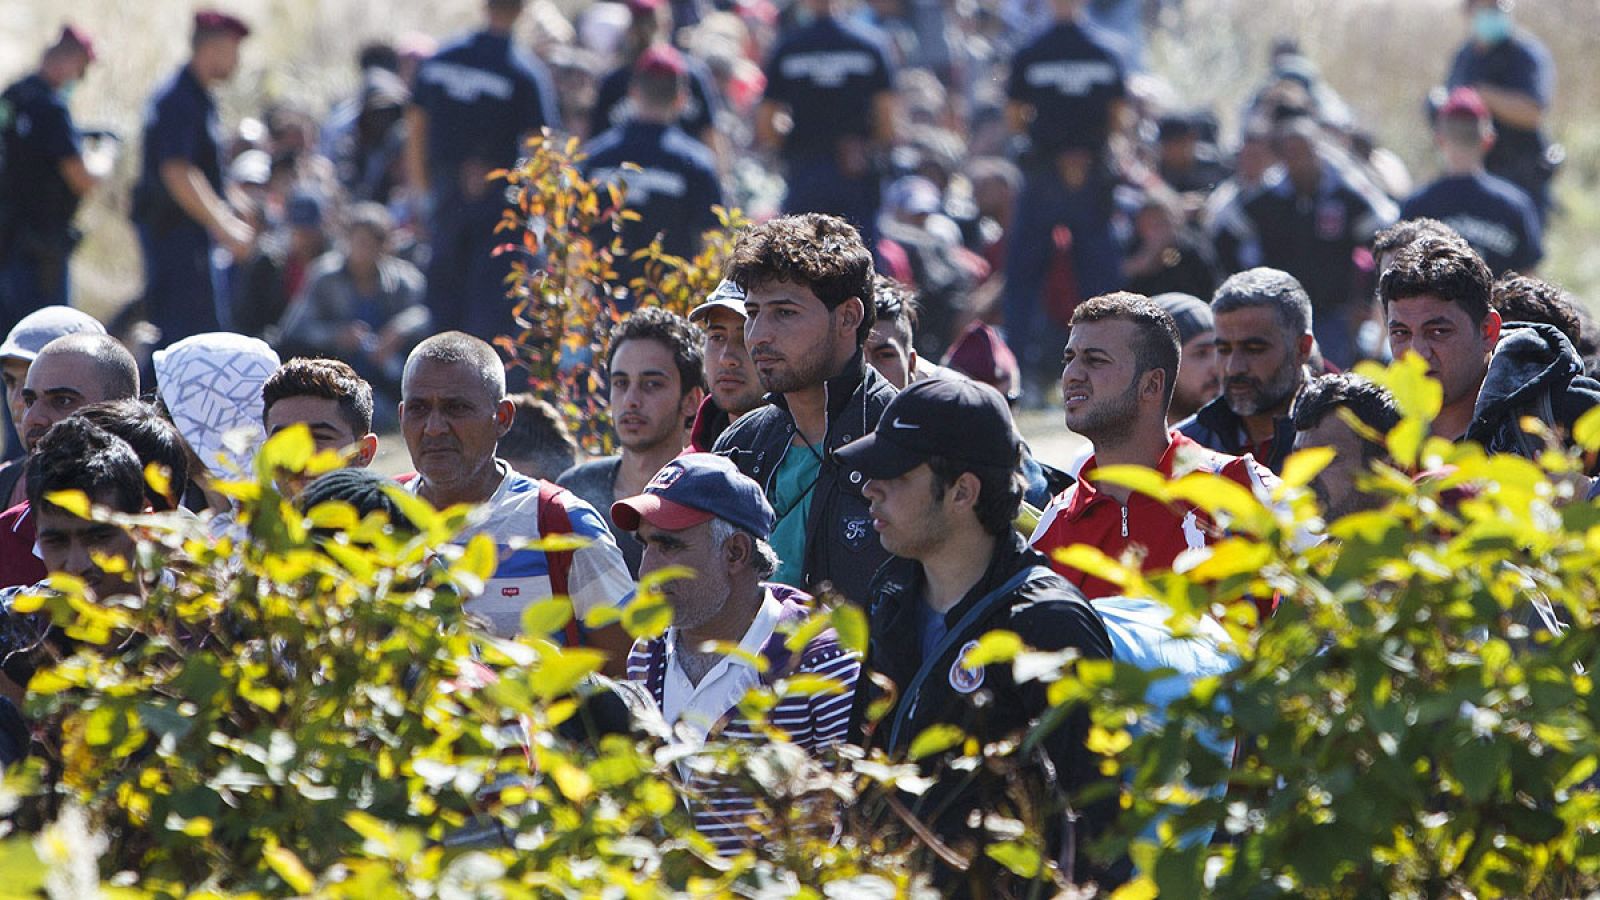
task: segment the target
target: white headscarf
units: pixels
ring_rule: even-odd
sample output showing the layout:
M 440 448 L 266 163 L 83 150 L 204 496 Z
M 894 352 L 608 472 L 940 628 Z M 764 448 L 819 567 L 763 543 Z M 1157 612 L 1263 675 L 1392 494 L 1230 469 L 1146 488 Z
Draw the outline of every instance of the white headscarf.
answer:
M 201 462 L 213 473 L 224 474 L 230 469 L 246 474 L 260 444 L 264 441 L 262 385 L 281 363 L 275 351 L 261 340 L 232 333 L 216 332 L 191 336 L 153 354 L 153 362 L 160 396 L 179 432 Z

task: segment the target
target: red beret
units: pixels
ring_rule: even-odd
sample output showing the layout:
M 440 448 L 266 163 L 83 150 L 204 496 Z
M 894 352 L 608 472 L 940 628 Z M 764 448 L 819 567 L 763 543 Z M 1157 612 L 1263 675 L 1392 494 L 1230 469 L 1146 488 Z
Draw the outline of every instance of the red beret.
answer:
M 1448 98 L 1439 111 L 1440 118 L 1471 118 L 1480 121 L 1490 120 L 1490 113 L 1479 92 L 1470 87 L 1458 87 L 1450 92 Z
M 212 33 L 226 33 L 240 39 L 248 37 L 251 31 L 248 25 L 238 17 L 216 10 L 200 10 L 194 14 L 194 29 L 197 34 Z
M 667 77 L 680 78 L 686 74 L 687 67 L 682 55 L 678 50 L 669 45 L 657 44 L 649 48 L 640 56 L 635 65 L 634 72 L 641 75 L 654 75 Z

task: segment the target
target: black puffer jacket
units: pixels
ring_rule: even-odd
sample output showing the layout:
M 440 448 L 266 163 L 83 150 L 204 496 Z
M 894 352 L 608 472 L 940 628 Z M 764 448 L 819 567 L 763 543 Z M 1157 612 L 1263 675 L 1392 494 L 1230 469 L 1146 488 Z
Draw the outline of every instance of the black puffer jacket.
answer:
M 923 663 L 922 635 L 925 582 L 920 564 L 894 557 L 873 580 L 868 655 L 859 681 L 852 722 L 852 740 L 901 755 L 928 726 L 954 724 L 984 745 L 1021 736 L 1050 709 L 1047 686 L 1038 680 L 1018 684 L 1008 663 L 997 663 L 975 670 L 959 666 L 960 657 L 986 633 L 1002 629 L 1018 634 L 1030 647 L 1046 652 L 1076 647 L 1083 659 L 1111 659 L 1111 641 L 1099 615 L 1068 581 L 1050 569 L 1047 557 L 1027 547 L 1019 535 L 1008 534 L 999 544 L 986 572 L 962 600 L 944 615 L 945 627 L 953 630 L 942 652 L 913 694 L 913 683 Z M 962 753 L 960 747 L 921 760 L 925 772 L 936 777 L 935 786 L 905 802 L 941 838 L 975 860 L 973 869 L 964 874 L 941 870 L 939 887 L 946 896 L 984 895 L 1004 873 L 986 860 L 982 848 L 989 840 L 969 822 L 974 810 L 1011 816 L 1018 813 L 1018 788 L 1034 800 L 1055 799 L 1057 810 L 1082 789 L 1105 780 L 1096 757 L 1084 746 L 1089 726 L 1089 712 L 1081 706 L 1073 710 L 1049 733 L 1014 780 L 986 769 L 970 773 L 940 767 L 940 763 Z M 1101 801 L 1079 809 L 1075 826 L 1052 816 L 1046 835 L 1053 859 L 1072 854 L 1075 879 L 1097 879 L 1103 888 L 1127 875 L 1118 866 L 1108 871 L 1087 865 L 1081 846 L 1106 828 L 1117 808 L 1114 795 L 1103 795 Z M 866 722 L 867 711 L 880 695 L 868 672 L 889 677 L 899 695 L 879 722 Z M 1026 572 L 1025 580 L 1010 588 L 987 612 L 966 623 L 964 619 L 990 595 Z
M 873 369 L 867 366 L 859 350 L 842 373 L 826 383 L 828 414 L 824 454 L 807 521 L 801 588 L 818 597 L 828 586 L 855 604 L 864 605 L 871 577 L 889 557 L 881 545 L 860 489 L 865 480 L 860 472 L 847 469 L 836 457 L 836 450 L 873 430 L 896 390 Z M 796 426 L 782 395 L 769 395 L 770 404 L 747 414 L 728 427 L 715 442 L 714 452 L 729 456 L 743 473 L 761 484 L 770 498 L 777 472 L 795 437 Z
M 1228 407 L 1225 396 L 1218 396 L 1197 411 L 1194 415 L 1175 425 L 1173 429 L 1209 449 L 1238 457 L 1252 452 L 1242 418 Z M 1275 474 L 1281 474 L 1283 463 L 1290 454 L 1295 436 L 1292 421 L 1287 415 L 1274 419 L 1274 432 L 1270 451 L 1265 458 L 1256 459 Z
M 1582 361 L 1566 336 L 1553 326 L 1535 323 L 1507 323 L 1495 348 L 1464 440 L 1479 442 L 1490 452 L 1514 453 L 1532 459 L 1544 449 L 1538 438 L 1523 431 L 1519 422 L 1525 417 L 1534 417 L 1553 427 L 1564 440 L 1569 440 L 1573 425 L 1582 414 L 1600 403 L 1600 383 L 1585 376 Z

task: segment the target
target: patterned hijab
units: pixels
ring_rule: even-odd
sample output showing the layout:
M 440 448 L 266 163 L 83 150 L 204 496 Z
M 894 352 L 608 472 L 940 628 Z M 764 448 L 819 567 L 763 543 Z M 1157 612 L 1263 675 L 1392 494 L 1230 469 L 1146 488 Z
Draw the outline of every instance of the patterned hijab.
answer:
M 262 340 L 231 333 L 215 332 L 191 336 L 153 354 L 159 396 L 180 433 L 200 461 L 214 474 L 248 473 L 256 450 L 264 440 L 262 386 L 280 363 L 278 355 Z

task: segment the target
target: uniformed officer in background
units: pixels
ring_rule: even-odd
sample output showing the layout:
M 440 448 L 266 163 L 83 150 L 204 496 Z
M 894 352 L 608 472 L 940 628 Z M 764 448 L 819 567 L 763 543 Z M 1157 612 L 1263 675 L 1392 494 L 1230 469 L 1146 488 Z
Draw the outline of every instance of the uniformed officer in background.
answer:
M 68 24 L 55 43 L 44 52 L 39 69 L 9 86 L 0 97 L 0 329 L 7 332 L 29 313 L 46 306 L 68 304 L 68 261 L 77 237 L 71 225 L 80 202 L 100 181 L 86 164 L 80 136 L 68 107 L 68 97 L 96 56 L 88 34 Z
M 836 15 L 837 0 L 803 0 L 808 23 L 781 38 L 765 69 L 767 88 L 757 114 L 756 139 L 764 149 L 777 152 L 784 163 L 787 191 L 783 209 L 787 213 L 821 212 L 840 216 L 856 227 L 868 248 L 875 251 L 881 196 L 880 178 L 888 152 L 896 143 L 897 109 L 893 70 L 886 51 L 875 35 Z
M 621 181 L 626 187 L 623 206 L 640 214 L 639 220 L 623 223 L 622 238 L 625 255 L 615 263 L 623 284 L 643 274 L 645 263 L 627 257 L 648 245 L 658 232 L 662 236 L 664 252 L 687 259 L 699 251 L 704 233 L 719 226 L 711 207 L 723 202 L 713 151 L 677 126 L 687 95 L 688 69 L 682 54 L 669 45 L 656 45 L 643 53 L 635 66 L 628 94 L 634 117 L 594 138 L 584 150 L 588 157 L 582 164 L 587 177 L 598 182 Z M 622 168 L 631 162 L 637 169 Z
M 135 190 L 132 217 L 138 231 L 146 278 L 144 299 L 147 319 L 161 331 L 158 348 L 192 335 L 219 330 L 213 278 L 212 249 L 219 246 L 238 260 L 248 256 L 256 236 L 253 228 L 232 209 L 224 197 L 222 130 L 212 90 L 232 78 L 238 67 L 241 43 L 250 33 L 249 26 L 234 16 L 213 10 L 195 13 L 190 60 L 153 95 L 144 126 L 142 174 Z
M 549 71 L 534 55 L 513 44 L 512 31 L 523 10 L 524 0 L 486 0 L 486 26 L 446 45 L 418 70 L 408 111 L 407 177 L 412 195 L 422 203 L 432 242 L 432 256 L 427 273 L 427 301 L 436 331 L 462 330 L 486 340 L 513 331 L 512 307 L 505 294 L 504 279 L 510 271 L 512 254 L 492 255 L 498 240 L 493 232 L 506 206 L 502 182 L 489 183 L 489 172 L 514 167 L 524 139 L 547 127 L 560 128 L 559 112 Z

